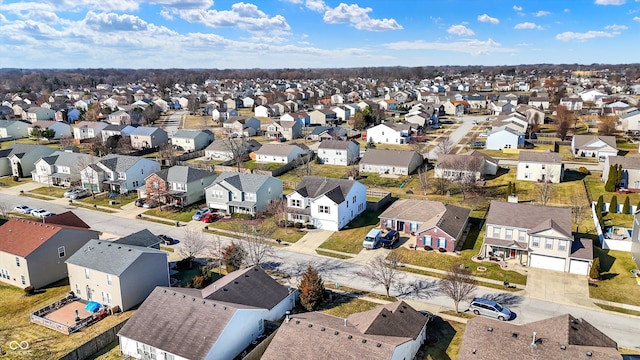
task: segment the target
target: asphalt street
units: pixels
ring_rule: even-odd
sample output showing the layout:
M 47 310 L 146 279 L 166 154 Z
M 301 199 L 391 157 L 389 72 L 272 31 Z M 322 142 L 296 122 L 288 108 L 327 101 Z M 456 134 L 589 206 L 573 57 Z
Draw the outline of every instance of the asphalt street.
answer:
M 540 320 L 567 313 L 584 318 L 606 334 L 616 340 L 620 347 L 640 349 L 640 318 L 575 306 L 564 305 L 536 299 L 524 297 L 487 288 L 478 288 L 476 295 L 497 299 L 516 313 L 516 317 L 513 321 L 519 324 Z M 384 288 L 370 283 L 356 275 L 363 270 L 363 266 L 342 260 L 294 252 L 283 248 L 278 248 L 267 264 L 271 268 L 290 275 L 289 285 L 296 286 L 297 276 L 307 264 L 311 264 L 319 270 L 325 281 L 327 287 L 345 286 L 384 294 Z M 10 208 L 22 203 L 32 207 L 42 207 L 57 214 L 71 209 L 95 230 L 119 236 L 124 236 L 136 231 L 147 229 L 156 234 L 167 234 L 178 239 L 184 235 L 184 228 L 176 227 L 139 220 L 132 216 L 126 218 L 124 214 L 114 215 L 96 211 L 56 204 L 31 198 L 13 195 L 0 192 L 0 203 Z M 403 285 L 391 288 L 391 294 L 399 297 L 421 302 L 426 310 L 438 310 L 442 308 L 453 308 L 453 301 L 438 293 L 436 279 L 407 272 L 399 283 Z M 215 246 L 219 240 L 223 246 L 232 240 L 228 238 L 204 234 L 205 240 Z M 467 304 L 461 304 L 461 309 L 465 309 Z

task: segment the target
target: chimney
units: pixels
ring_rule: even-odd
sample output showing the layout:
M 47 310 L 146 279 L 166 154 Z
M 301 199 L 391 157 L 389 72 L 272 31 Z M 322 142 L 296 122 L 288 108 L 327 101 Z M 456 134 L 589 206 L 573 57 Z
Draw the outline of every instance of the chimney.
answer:
M 347 324 L 347 320 L 345 317 L 344 321 L 344 325 L 346 328 Z
M 536 336 L 537 334 L 534 330 L 533 334 L 531 346 L 536 346 Z
M 289 323 L 291 319 L 290 316 L 290 311 L 286 311 L 285 314 L 286 314 L 285 321 L 287 323 Z

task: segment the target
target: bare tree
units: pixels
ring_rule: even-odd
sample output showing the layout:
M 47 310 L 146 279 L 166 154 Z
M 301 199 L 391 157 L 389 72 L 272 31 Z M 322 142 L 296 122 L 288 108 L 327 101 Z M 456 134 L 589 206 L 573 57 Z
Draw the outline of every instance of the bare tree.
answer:
M 535 183 L 535 188 L 540 198 L 540 201 L 543 206 L 546 206 L 555 192 L 555 189 L 552 184 L 550 180 L 551 171 L 547 165 L 547 168 L 543 174 L 543 178 L 538 180 L 540 181 L 536 185 Z
M 187 259 L 192 260 L 207 250 L 208 246 L 203 237 L 201 232 L 194 229 L 186 228 L 182 239 L 178 248 L 178 254 Z
M 476 156 L 469 155 L 465 156 L 456 156 L 453 161 L 450 162 L 450 167 L 456 174 L 456 180 L 462 193 L 464 200 L 467 193 L 474 190 L 477 186 L 477 182 L 484 166 L 484 158 L 481 156 Z
M 420 166 L 417 171 L 417 177 L 422 191 L 424 196 L 428 195 L 429 185 L 427 169 L 427 165 L 425 162 L 424 166 Z
M 296 168 L 296 172 L 300 177 L 313 175 L 314 171 L 313 160 L 312 162 L 311 155 L 305 155 L 307 156 L 300 155 L 295 161 Z
M 579 226 L 583 219 L 586 212 L 589 207 L 588 202 L 582 197 L 577 194 L 573 194 L 575 195 L 571 197 L 572 209 L 572 220 L 576 227 L 576 232 L 580 231 L 579 230 Z
M 269 204 L 267 208 L 267 212 L 273 215 L 273 221 L 279 226 L 281 222 L 287 234 L 288 230 L 288 209 L 287 211 L 288 206 L 286 198 L 284 199 L 274 200 Z
M 609 136 L 614 135 L 616 128 L 617 122 L 617 118 L 613 116 L 601 116 L 598 120 L 598 135 Z
M 59 140 L 60 149 L 64 150 L 67 147 L 73 145 L 74 138 L 73 137 L 71 134 L 69 134 L 61 137 Z
M 221 140 L 223 143 L 225 149 L 231 153 L 231 159 L 235 162 L 238 172 L 241 172 L 242 167 L 243 159 L 248 149 L 248 145 L 246 141 L 242 139 L 237 139 L 229 136 Z
M 571 126 L 574 122 L 574 118 L 575 116 L 573 112 L 569 110 L 566 106 L 562 105 L 558 105 L 556 109 L 556 117 L 555 121 L 557 125 L 557 136 L 562 140 L 564 140 Z
M 356 273 L 358 275 L 370 281 L 372 285 L 377 286 L 379 285 L 384 287 L 386 291 L 386 295 L 390 296 L 389 289 L 404 277 L 404 273 L 399 269 L 400 255 L 396 252 L 391 252 L 388 257 L 380 255 L 371 260 L 368 264 L 366 264 L 363 270 Z
M 173 164 L 173 160 L 174 152 L 173 147 L 170 143 L 166 143 L 159 146 L 159 157 L 162 162 L 162 164 L 168 166 L 172 166 Z
M 275 223 L 266 221 L 259 225 L 255 225 L 242 221 L 235 221 L 231 228 L 236 234 L 242 242 L 241 244 L 246 253 L 248 264 L 253 265 L 260 266 L 267 256 L 272 256 L 274 253 L 274 249 L 271 242 L 271 238 L 276 229 Z
M 455 263 L 451 265 L 448 273 L 440 282 L 440 291 L 445 295 L 454 301 L 454 306 L 457 314 L 459 311 L 459 302 L 470 299 L 477 287 L 476 282 L 471 275 L 471 271 L 462 263 Z
M 442 140 L 437 144 L 435 149 L 438 154 L 448 154 L 452 152 L 455 147 L 456 144 L 447 136 L 448 137 L 442 137 Z
M 88 184 L 88 187 L 91 192 L 93 197 L 95 190 L 94 184 L 99 191 L 98 174 L 92 166 L 97 162 L 97 158 L 91 155 L 79 157 L 78 159 L 74 164 L 74 170 L 72 173 L 80 174 L 80 185 L 85 188 L 87 188 L 86 184 Z
M 0 218 L 4 219 L 8 219 L 10 210 L 8 205 L 4 202 L 0 202 Z

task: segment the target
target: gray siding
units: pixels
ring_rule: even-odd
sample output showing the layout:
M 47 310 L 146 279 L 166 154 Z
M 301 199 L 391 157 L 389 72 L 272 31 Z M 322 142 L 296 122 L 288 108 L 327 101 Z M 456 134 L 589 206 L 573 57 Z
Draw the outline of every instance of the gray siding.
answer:
M 157 286 L 169 286 L 169 275 L 167 254 L 157 254 L 145 253 L 124 272 L 119 278 L 120 286 L 120 290 L 122 298 L 123 310 L 127 310 L 134 306 L 143 302 L 153 290 Z

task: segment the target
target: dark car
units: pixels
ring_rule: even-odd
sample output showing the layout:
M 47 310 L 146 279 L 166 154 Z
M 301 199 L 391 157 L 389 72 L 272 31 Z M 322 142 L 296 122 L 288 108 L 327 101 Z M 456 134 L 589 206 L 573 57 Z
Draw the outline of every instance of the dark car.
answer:
M 172 245 L 177 243 L 177 240 L 167 235 L 161 234 L 163 235 L 158 235 L 158 237 L 164 244 L 168 245 Z
M 205 214 L 201 217 L 201 221 L 206 223 L 210 223 L 214 222 L 223 217 L 221 214 L 215 213 L 210 212 Z
M 382 238 L 381 243 L 384 248 L 392 248 L 396 243 L 399 239 L 399 235 L 398 231 L 394 230 L 391 230 Z
M 480 141 L 476 141 L 472 143 L 472 146 L 475 147 L 484 147 L 485 143 L 486 142 Z
M 137 198 L 139 199 L 136 199 L 134 205 L 137 207 L 142 207 L 144 204 L 145 203 L 145 199 L 141 198 Z

